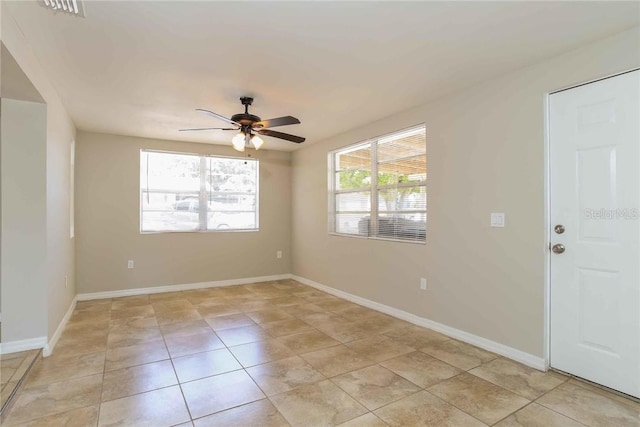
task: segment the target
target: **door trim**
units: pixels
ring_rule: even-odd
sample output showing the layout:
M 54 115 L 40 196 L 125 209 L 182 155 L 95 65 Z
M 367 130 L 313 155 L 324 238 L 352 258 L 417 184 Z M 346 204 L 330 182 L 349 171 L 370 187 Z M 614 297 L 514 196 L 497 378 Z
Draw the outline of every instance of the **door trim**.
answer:
M 550 225 L 551 221 L 550 200 L 550 148 L 550 95 L 572 89 L 603 80 L 615 77 L 640 70 L 640 66 L 627 70 L 618 72 L 569 86 L 550 91 L 545 94 L 543 99 L 544 131 L 544 182 L 543 186 L 544 190 L 544 245 L 543 250 L 545 251 L 544 264 L 544 328 L 543 335 L 544 339 L 543 348 L 543 357 L 545 370 L 552 368 L 550 361 L 550 342 L 551 338 L 550 299 L 551 273 L 550 269 L 551 259 L 550 247 L 551 241 L 551 234 Z
M 561 92 L 579 87 L 600 81 L 626 74 L 640 70 L 640 67 L 636 68 L 630 69 L 629 70 L 615 73 L 610 75 L 594 79 L 578 84 L 559 89 L 549 92 L 549 95 Z
M 551 260 L 549 247 L 551 238 L 550 229 L 551 214 L 550 209 L 550 108 L 550 95 L 555 92 L 547 92 L 543 99 L 544 121 L 544 177 L 543 181 L 544 195 L 544 244 L 542 249 L 545 255 L 544 258 L 544 328 L 543 335 L 544 339 L 543 348 L 543 355 L 545 371 L 549 370 L 550 366 L 550 343 L 551 337 L 550 332 L 550 285 L 551 287 L 550 266 Z

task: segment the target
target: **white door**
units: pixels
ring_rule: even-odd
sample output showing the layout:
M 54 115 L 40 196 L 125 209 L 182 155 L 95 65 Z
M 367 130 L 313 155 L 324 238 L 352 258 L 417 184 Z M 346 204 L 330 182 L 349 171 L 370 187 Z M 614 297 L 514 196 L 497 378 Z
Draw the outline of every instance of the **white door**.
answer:
M 555 250 L 551 251 L 550 314 L 550 362 L 553 367 L 634 396 L 640 397 L 640 161 L 640 71 L 634 71 L 550 95 L 549 114 L 550 144 L 550 241 Z

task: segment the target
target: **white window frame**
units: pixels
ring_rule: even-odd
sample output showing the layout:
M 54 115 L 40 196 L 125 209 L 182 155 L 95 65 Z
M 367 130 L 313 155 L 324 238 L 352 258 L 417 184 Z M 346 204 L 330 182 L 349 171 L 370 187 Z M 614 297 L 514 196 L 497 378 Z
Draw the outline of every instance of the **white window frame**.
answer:
M 417 240 L 383 237 L 378 236 L 378 192 L 385 189 L 409 187 L 425 187 L 426 192 L 427 180 L 421 182 L 417 181 L 401 184 L 395 184 L 383 186 L 378 186 L 378 143 L 391 138 L 396 139 L 403 134 L 413 132 L 420 129 L 427 130 L 424 123 L 397 131 L 333 150 L 328 153 L 328 231 L 330 235 L 361 239 L 378 240 L 426 245 L 426 240 Z M 370 208 L 369 213 L 370 229 L 375 231 L 368 236 L 336 232 L 336 195 L 343 193 L 352 193 L 355 192 L 370 192 Z M 371 145 L 371 162 L 370 166 L 371 182 L 369 186 L 364 188 L 343 190 L 339 189 L 336 183 L 336 173 L 335 154 L 347 151 L 354 151 L 366 145 Z M 425 230 L 429 220 L 425 218 Z M 425 155 L 427 153 L 425 137 Z M 428 207 L 425 207 L 425 215 L 428 211 Z M 401 215 L 404 211 L 398 211 Z
M 75 236 L 75 159 L 76 143 L 73 138 L 70 142 L 70 150 L 69 173 L 69 207 L 70 235 L 70 239 L 73 239 Z
M 200 233 L 259 232 L 259 224 L 260 164 L 259 159 L 231 156 L 225 156 L 186 152 L 168 151 L 148 149 L 140 149 L 139 153 L 139 164 L 143 152 L 152 153 L 156 153 L 193 156 L 200 158 L 200 179 L 199 206 L 207 206 L 209 192 L 213 195 L 250 195 L 255 196 L 255 228 L 245 228 L 207 229 L 207 209 L 199 209 L 199 228 L 194 230 L 143 230 L 143 191 L 142 182 L 139 182 L 139 234 L 185 233 Z M 229 159 L 249 162 L 255 162 L 256 168 L 256 180 L 255 193 L 239 192 L 206 191 L 206 180 L 207 174 L 202 172 L 206 170 L 206 163 L 209 158 Z M 241 212 L 250 212 L 248 211 L 239 211 L 228 210 L 224 211 L 210 211 L 213 212 L 234 213 Z

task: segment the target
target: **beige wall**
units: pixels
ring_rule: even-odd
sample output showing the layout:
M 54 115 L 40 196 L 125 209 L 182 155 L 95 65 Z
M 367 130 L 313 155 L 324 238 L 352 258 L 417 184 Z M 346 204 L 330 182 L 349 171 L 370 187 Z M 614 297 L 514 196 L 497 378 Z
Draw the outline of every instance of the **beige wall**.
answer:
M 240 154 L 227 146 L 154 140 L 141 138 L 79 132 L 77 143 L 76 172 L 76 199 L 77 273 L 78 293 L 85 293 L 255 277 L 290 273 L 290 226 L 291 220 L 290 153 L 261 150 L 254 156 L 260 160 L 260 230 L 256 232 L 217 232 L 140 234 L 139 228 L 139 152 L 141 148 L 234 156 Z M 135 269 L 127 269 L 127 260 L 134 260 Z M 283 250 L 283 259 L 276 259 L 276 250 Z
M 46 208 L 46 105 L 4 98 L 1 101 L 0 140 L 1 163 L 0 170 L 2 216 L 0 224 L 1 270 L 0 278 L 2 297 L 2 342 L 8 342 L 47 337 L 47 286 L 46 253 L 47 249 Z
M 541 357 L 544 351 L 545 237 L 545 148 L 543 103 L 547 92 L 621 71 L 640 66 L 640 32 L 637 28 L 553 59 L 338 136 L 309 145 L 293 154 L 293 250 L 292 271 L 296 275 L 433 320 Z M 428 210 L 427 245 L 421 245 L 333 236 L 327 235 L 327 151 L 419 123 L 426 123 L 428 159 Z M 489 227 L 490 212 L 505 212 L 507 227 L 502 229 Z M 430 291 L 419 290 L 419 277 L 427 277 Z
M 11 15 L 12 3 L 2 2 L 2 41 L 15 59 L 18 65 L 46 103 L 47 126 L 46 131 L 46 191 L 45 199 L 46 207 L 46 290 L 47 336 L 52 337 L 70 306 L 76 293 L 74 278 L 74 239 L 70 239 L 69 230 L 70 219 L 69 196 L 70 164 L 69 159 L 69 144 L 75 136 L 75 127 L 61 101 L 56 90 L 51 84 L 18 25 Z

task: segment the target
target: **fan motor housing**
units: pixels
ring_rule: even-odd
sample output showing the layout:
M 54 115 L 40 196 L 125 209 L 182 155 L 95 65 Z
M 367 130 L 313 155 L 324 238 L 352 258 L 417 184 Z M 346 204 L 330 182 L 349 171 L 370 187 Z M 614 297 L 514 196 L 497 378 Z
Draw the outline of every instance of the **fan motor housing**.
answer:
M 234 122 L 239 123 L 242 125 L 251 125 L 254 123 L 261 121 L 261 118 L 252 114 L 244 113 L 240 113 L 232 116 L 231 119 Z

